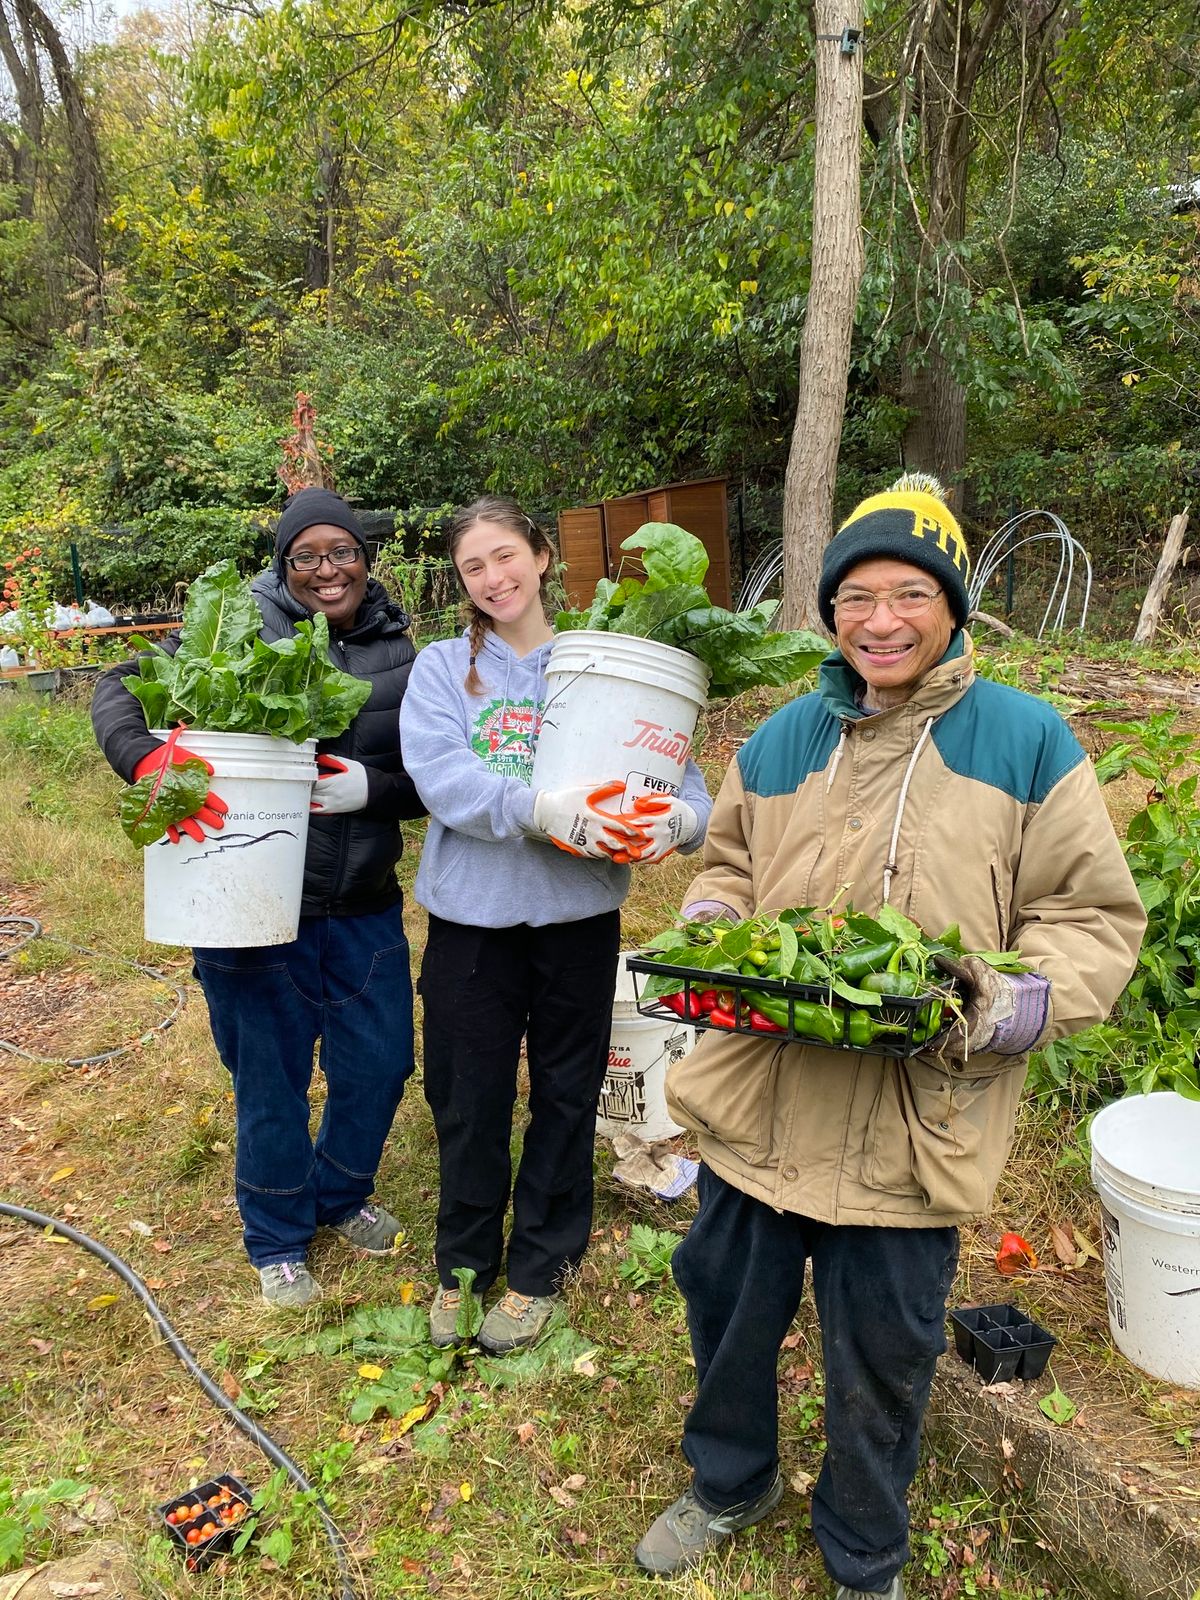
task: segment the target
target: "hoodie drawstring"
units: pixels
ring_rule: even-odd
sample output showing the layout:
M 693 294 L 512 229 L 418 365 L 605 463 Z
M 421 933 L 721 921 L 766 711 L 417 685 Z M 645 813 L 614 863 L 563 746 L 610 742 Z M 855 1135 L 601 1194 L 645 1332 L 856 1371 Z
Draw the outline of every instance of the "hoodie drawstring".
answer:
M 901 786 L 888 853 L 888 859 L 883 870 L 882 900 L 885 905 L 889 902 L 892 879 L 897 871 L 896 852 L 908 791 L 915 767 L 924 746 L 930 737 L 935 718 L 930 716 L 926 722 L 909 760 Z
M 841 733 L 828 770 L 826 787 L 827 793 L 833 782 L 845 749 L 850 723 L 847 719 L 843 719 L 841 725 Z

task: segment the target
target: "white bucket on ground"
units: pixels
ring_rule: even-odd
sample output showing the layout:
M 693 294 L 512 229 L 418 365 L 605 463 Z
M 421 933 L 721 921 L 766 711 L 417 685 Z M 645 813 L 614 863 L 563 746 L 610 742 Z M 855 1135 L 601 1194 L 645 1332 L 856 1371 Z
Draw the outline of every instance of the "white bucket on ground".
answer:
M 1168 1091 L 1144 1095 L 1131 1095 L 1102 1109 L 1091 1122 L 1092 1179 L 1102 1202 L 1103 1249 L 1109 1317 L 1115 1344 L 1130 1361 L 1152 1376 L 1187 1387 L 1200 1388 L 1200 1104 Z
M 619 778 L 626 786 L 619 807 L 628 808 L 639 794 L 678 794 L 699 714 L 705 704 L 709 669 L 688 652 L 641 638 L 596 630 L 583 630 L 561 634 L 552 645 L 546 668 L 548 690 L 533 762 L 531 786 L 536 789 L 555 789 Z
M 609 1138 L 628 1132 L 648 1142 L 667 1139 L 685 1131 L 668 1116 L 665 1099 L 665 1075 L 670 1064 L 688 1053 L 695 1043 L 695 1030 L 678 1019 L 662 1020 L 643 1016 L 637 1011 L 634 979 L 625 966 L 625 952 L 619 960 L 611 1026 L 608 1067 L 600 1097 L 597 1132 Z
M 253 947 L 289 943 L 298 933 L 312 782 L 317 776 L 314 739 L 301 744 L 261 735 L 189 731 L 182 737 L 186 749 L 208 760 L 214 768 L 209 787 L 230 807 L 223 828 L 197 843 L 185 834 L 175 846 L 165 837 L 144 850 L 144 909 L 146 938 L 153 942 L 190 946 Z

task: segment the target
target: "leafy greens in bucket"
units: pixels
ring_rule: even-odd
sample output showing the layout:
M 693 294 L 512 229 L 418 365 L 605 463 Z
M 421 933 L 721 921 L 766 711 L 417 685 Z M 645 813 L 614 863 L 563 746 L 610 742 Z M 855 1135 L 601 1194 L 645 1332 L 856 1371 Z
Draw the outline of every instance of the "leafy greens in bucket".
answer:
M 178 650 L 173 654 L 136 636 L 132 642 L 144 649 L 138 660 L 139 676 L 124 679 L 126 687 L 143 703 L 148 727 L 167 728 L 179 724 L 201 731 L 263 734 L 296 742 L 334 737 L 344 731 L 370 695 L 370 684 L 338 669 L 330 660 L 328 622 L 321 613 L 297 624 L 294 636 L 266 643 L 259 636 L 263 618 L 246 583 L 230 559 L 209 567 L 189 588 Z M 121 825 L 135 844 L 153 843 L 170 824 L 194 812 L 207 791 L 207 774 L 199 762 L 187 763 L 168 774 L 153 774 L 124 790 L 120 804 Z
M 736 614 L 713 604 L 702 583 L 710 561 L 701 540 L 679 526 L 667 523 L 647 523 L 621 543 L 622 550 L 641 551 L 646 579 L 599 580 L 590 608 L 560 612 L 556 618 L 558 630 L 595 629 L 647 638 L 688 651 L 704 663 L 710 670 L 709 695 L 726 697 L 760 685 L 785 686 L 811 670 L 829 653 L 829 642 L 811 631 L 771 632 L 768 626 L 779 604 L 772 600 Z

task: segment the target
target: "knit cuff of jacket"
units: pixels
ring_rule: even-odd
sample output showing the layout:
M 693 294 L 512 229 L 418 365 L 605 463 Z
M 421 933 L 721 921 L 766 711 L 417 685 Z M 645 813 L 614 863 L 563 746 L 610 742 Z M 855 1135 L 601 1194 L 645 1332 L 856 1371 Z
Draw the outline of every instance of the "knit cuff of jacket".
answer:
M 835 626 L 833 598 L 842 581 L 855 566 L 872 559 L 888 558 L 917 567 L 933 576 L 944 589 L 958 629 L 965 624 L 970 608 L 967 585 L 971 565 L 966 543 L 958 523 L 941 496 L 940 485 L 933 479 L 906 474 L 889 490 L 861 501 L 825 548 L 818 588 L 819 614 L 832 632 Z

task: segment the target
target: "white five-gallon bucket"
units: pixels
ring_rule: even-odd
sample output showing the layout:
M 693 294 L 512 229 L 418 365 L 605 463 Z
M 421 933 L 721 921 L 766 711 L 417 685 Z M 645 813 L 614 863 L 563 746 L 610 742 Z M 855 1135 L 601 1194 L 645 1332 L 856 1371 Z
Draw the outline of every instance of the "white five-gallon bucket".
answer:
M 193 946 L 240 947 L 268 946 L 290 942 L 298 933 L 311 788 L 317 776 L 314 739 L 301 744 L 262 735 L 189 731 L 182 737 L 185 748 L 213 764 L 210 787 L 229 807 L 222 830 L 207 830 L 202 844 L 183 834 L 177 846 L 164 837 L 144 850 L 144 909 L 146 938 L 153 942 Z
M 626 809 L 639 794 L 678 793 L 697 722 L 706 700 L 709 669 L 688 652 L 641 638 L 596 630 L 580 630 L 559 635 L 551 648 L 546 669 L 548 689 L 532 770 L 531 786 L 536 790 L 571 787 L 581 783 L 621 780 L 626 788 L 619 805 Z
M 1130 1096 L 1101 1109 L 1091 1123 L 1092 1178 L 1102 1203 L 1103 1250 L 1109 1315 L 1114 1342 L 1130 1361 L 1152 1376 L 1187 1387 L 1200 1388 L 1200 1104 L 1168 1091 Z
M 648 1142 L 670 1138 L 684 1131 L 668 1115 L 665 1099 L 665 1077 L 668 1066 L 689 1052 L 695 1041 L 695 1030 L 678 1019 L 662 1020 L 642 1016 L 637 1010 L 633 975 L 627 971 L 624 952 L 619 960 L 613 1009 L 607 1071 L 600 1097 L 597 1133 L 610 1138 L 619 1133 L 631 1133 Z

